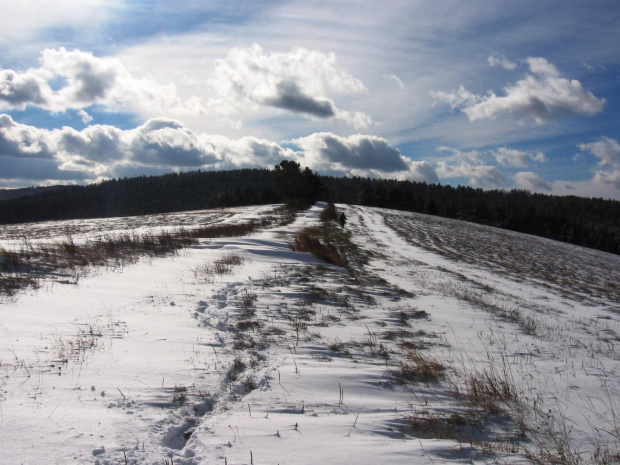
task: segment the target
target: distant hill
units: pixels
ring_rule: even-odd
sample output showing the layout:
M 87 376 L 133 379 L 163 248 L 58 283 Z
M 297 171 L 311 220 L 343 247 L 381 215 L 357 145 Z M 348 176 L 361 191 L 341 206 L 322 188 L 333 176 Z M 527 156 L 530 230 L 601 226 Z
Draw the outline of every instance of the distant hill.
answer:
M 42 194 L 48 192 L 52 192 L 61 189 L 65 186 L 48 186 L 46 187 L 31 187 L 27 188 L 7 189 L 0 189 L 0 200 L 10 200 L 22 197 L 33 195 Z
M 530 193 L 522 190 L 502 191 L 486 191 L 479 189 L 405 181 L 369 179 L 357 177 L 341 178 L 318 176 L 323 188 L 320 200 L 327 200 L 332 202 L 403 210 L 463 220 L 539 236 L 613 253 L 620 254 L 620 201 L 585 198 L 573 196 L 554 196 Z M 275 171 L 264 169 L 244 169 L 228 171 L 176 173 L 159 176 L 116 179 L 86 186 L 57 186 L 53 188 L 34 188 L 3 192 L 13 198 L 0 200 L 0 224 L 83 218 L 129 216 L 235 206 L 281 203 Z

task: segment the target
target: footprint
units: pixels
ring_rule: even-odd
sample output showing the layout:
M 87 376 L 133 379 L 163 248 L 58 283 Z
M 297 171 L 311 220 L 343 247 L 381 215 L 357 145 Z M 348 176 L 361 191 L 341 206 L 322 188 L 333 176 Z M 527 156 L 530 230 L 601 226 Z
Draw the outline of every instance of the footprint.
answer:
M 169 427 L 162 441 L 162 445 L 169 448 L 179 450 L 183 449 L 196 428 L 198 423 L 196 419 L 191 417 L 186 419 L 181 425 L 174 425 Z

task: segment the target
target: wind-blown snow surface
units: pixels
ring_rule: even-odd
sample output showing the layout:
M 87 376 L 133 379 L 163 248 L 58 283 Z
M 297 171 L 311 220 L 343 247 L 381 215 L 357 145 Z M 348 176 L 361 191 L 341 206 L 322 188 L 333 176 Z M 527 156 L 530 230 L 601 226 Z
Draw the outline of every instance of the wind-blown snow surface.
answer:
M 538 452 L 537 438 L 554 451 L 566 436 L 587 462 L 596 448 L 618 451 L 619 313 L 620 257 L 536 238 L 454 221 L 387 210 L 344 206 L 353 244 L 353 272 L 320 262 L 316 257 L 290 249 L 293 234 L 306 226 L 319 224 L 319 204 L 287 226 L 266 229 L 247 237 L 205 240 L 173 257 L 149 259 L 117 269 L 95 269 L 72 285 L 48 279 L 38 288 L 2 300 L 0 310 L 0 464 L 166 464 L 371 464 L 531 462 L 511 444 L 522 444 Z M 158 229 L 218 222 L 240 222 L 266 215 L 270 206 L 149 217 L 4 227 L 1 246 L 17 247 L 24 232 L 34 241 L 52 241 L 71 232 L 77 239 L 111 231 Z M 463 395 L 468 379 L 494 373 L 495 379 L 512 383 L 517 398 L 513 403 L 497 400 L 500 410 L 477 405 Z M 402 376 L 409 356 L 416 353 L 438 363 L 439 380 Z M 214 263 L 229 258 L 228 273 L 212 273 Z M 538 427 L 538 437 L 524 426 Z

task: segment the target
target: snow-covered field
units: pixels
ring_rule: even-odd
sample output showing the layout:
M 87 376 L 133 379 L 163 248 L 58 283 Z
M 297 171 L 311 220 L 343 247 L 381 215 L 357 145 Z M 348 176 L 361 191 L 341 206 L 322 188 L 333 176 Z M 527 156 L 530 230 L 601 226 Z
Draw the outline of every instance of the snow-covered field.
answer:
M 52 275 L 38 282 L 39 287 L 0 299 L 0 464 L 282 464 L 613 463 L 620 460 L 620 257 L 533 237 L 435 217 L 363 207 L 339 206 L 349 217 L 340 251 L 349 255 L 350 270 L 326 264 L 312 255 L 291 249 L 296 232 L 308 226 L 319 226 L 319 203 L 288 225 L 266 228 L 242 237 L 203 239 L 171 256 L 142 258 L 137 263 L 91 268 L 72 279 Z M 5 226 L 0 228 L 0 248 L 19 251 L 27 235 L 29 245 L 63 240 L 69 235 L 78 244 L 98 235 L 168 230 L 220 223 L 240 223 L 273 215 L 272 207 L 265 206 L 142 217 Z

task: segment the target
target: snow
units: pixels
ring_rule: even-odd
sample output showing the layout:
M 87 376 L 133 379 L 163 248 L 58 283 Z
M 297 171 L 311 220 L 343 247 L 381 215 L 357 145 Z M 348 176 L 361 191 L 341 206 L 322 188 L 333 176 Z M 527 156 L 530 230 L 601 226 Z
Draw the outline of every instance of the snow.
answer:
M 619 303 L 620 257 L 528 236 L 450 220 L 387 210 L 339 205 L 349 218 L 346 227 L 366 264 L 356 261 L 351 272 L 290 248 L 295 231 L 319 223 L 320 203 L 288 225 L 271 227 L 248 236 L 205 240 L 167 258 L 147 258 L 123 267 L 91 269 L 72 283 L 50 276 L 37 288 L 0 300 L 0 463 L 8 464 L 283 464 L 533 463 L 523 451 L 570 446 L 566 453 L 581 454 L 582 463 L 590 463 L 596 450 L 618 451 Z M 30 241 L 54 243 L 70 234 L 79 243 L 102 234 L 174 230 L 224 222 L 243 222 L 272 214 L 272 205 L 142 217 L 5 226 L 0 232 L 0 247 L 18 249 L 26 234 Z M 494 373 L 494 380 L 512 383 L 518 402 L 497 401 L 500 412 L 473 405 L 454 391 L 465 392 L 468 379 Z M 444 378 L 399 382 L 395 376 L 412 347 L 427 360 L 435 360 L 445 367 Z M 210 274 L 206 270 L 218 260 L 233 256 L 239 259 L 226 274 Z

